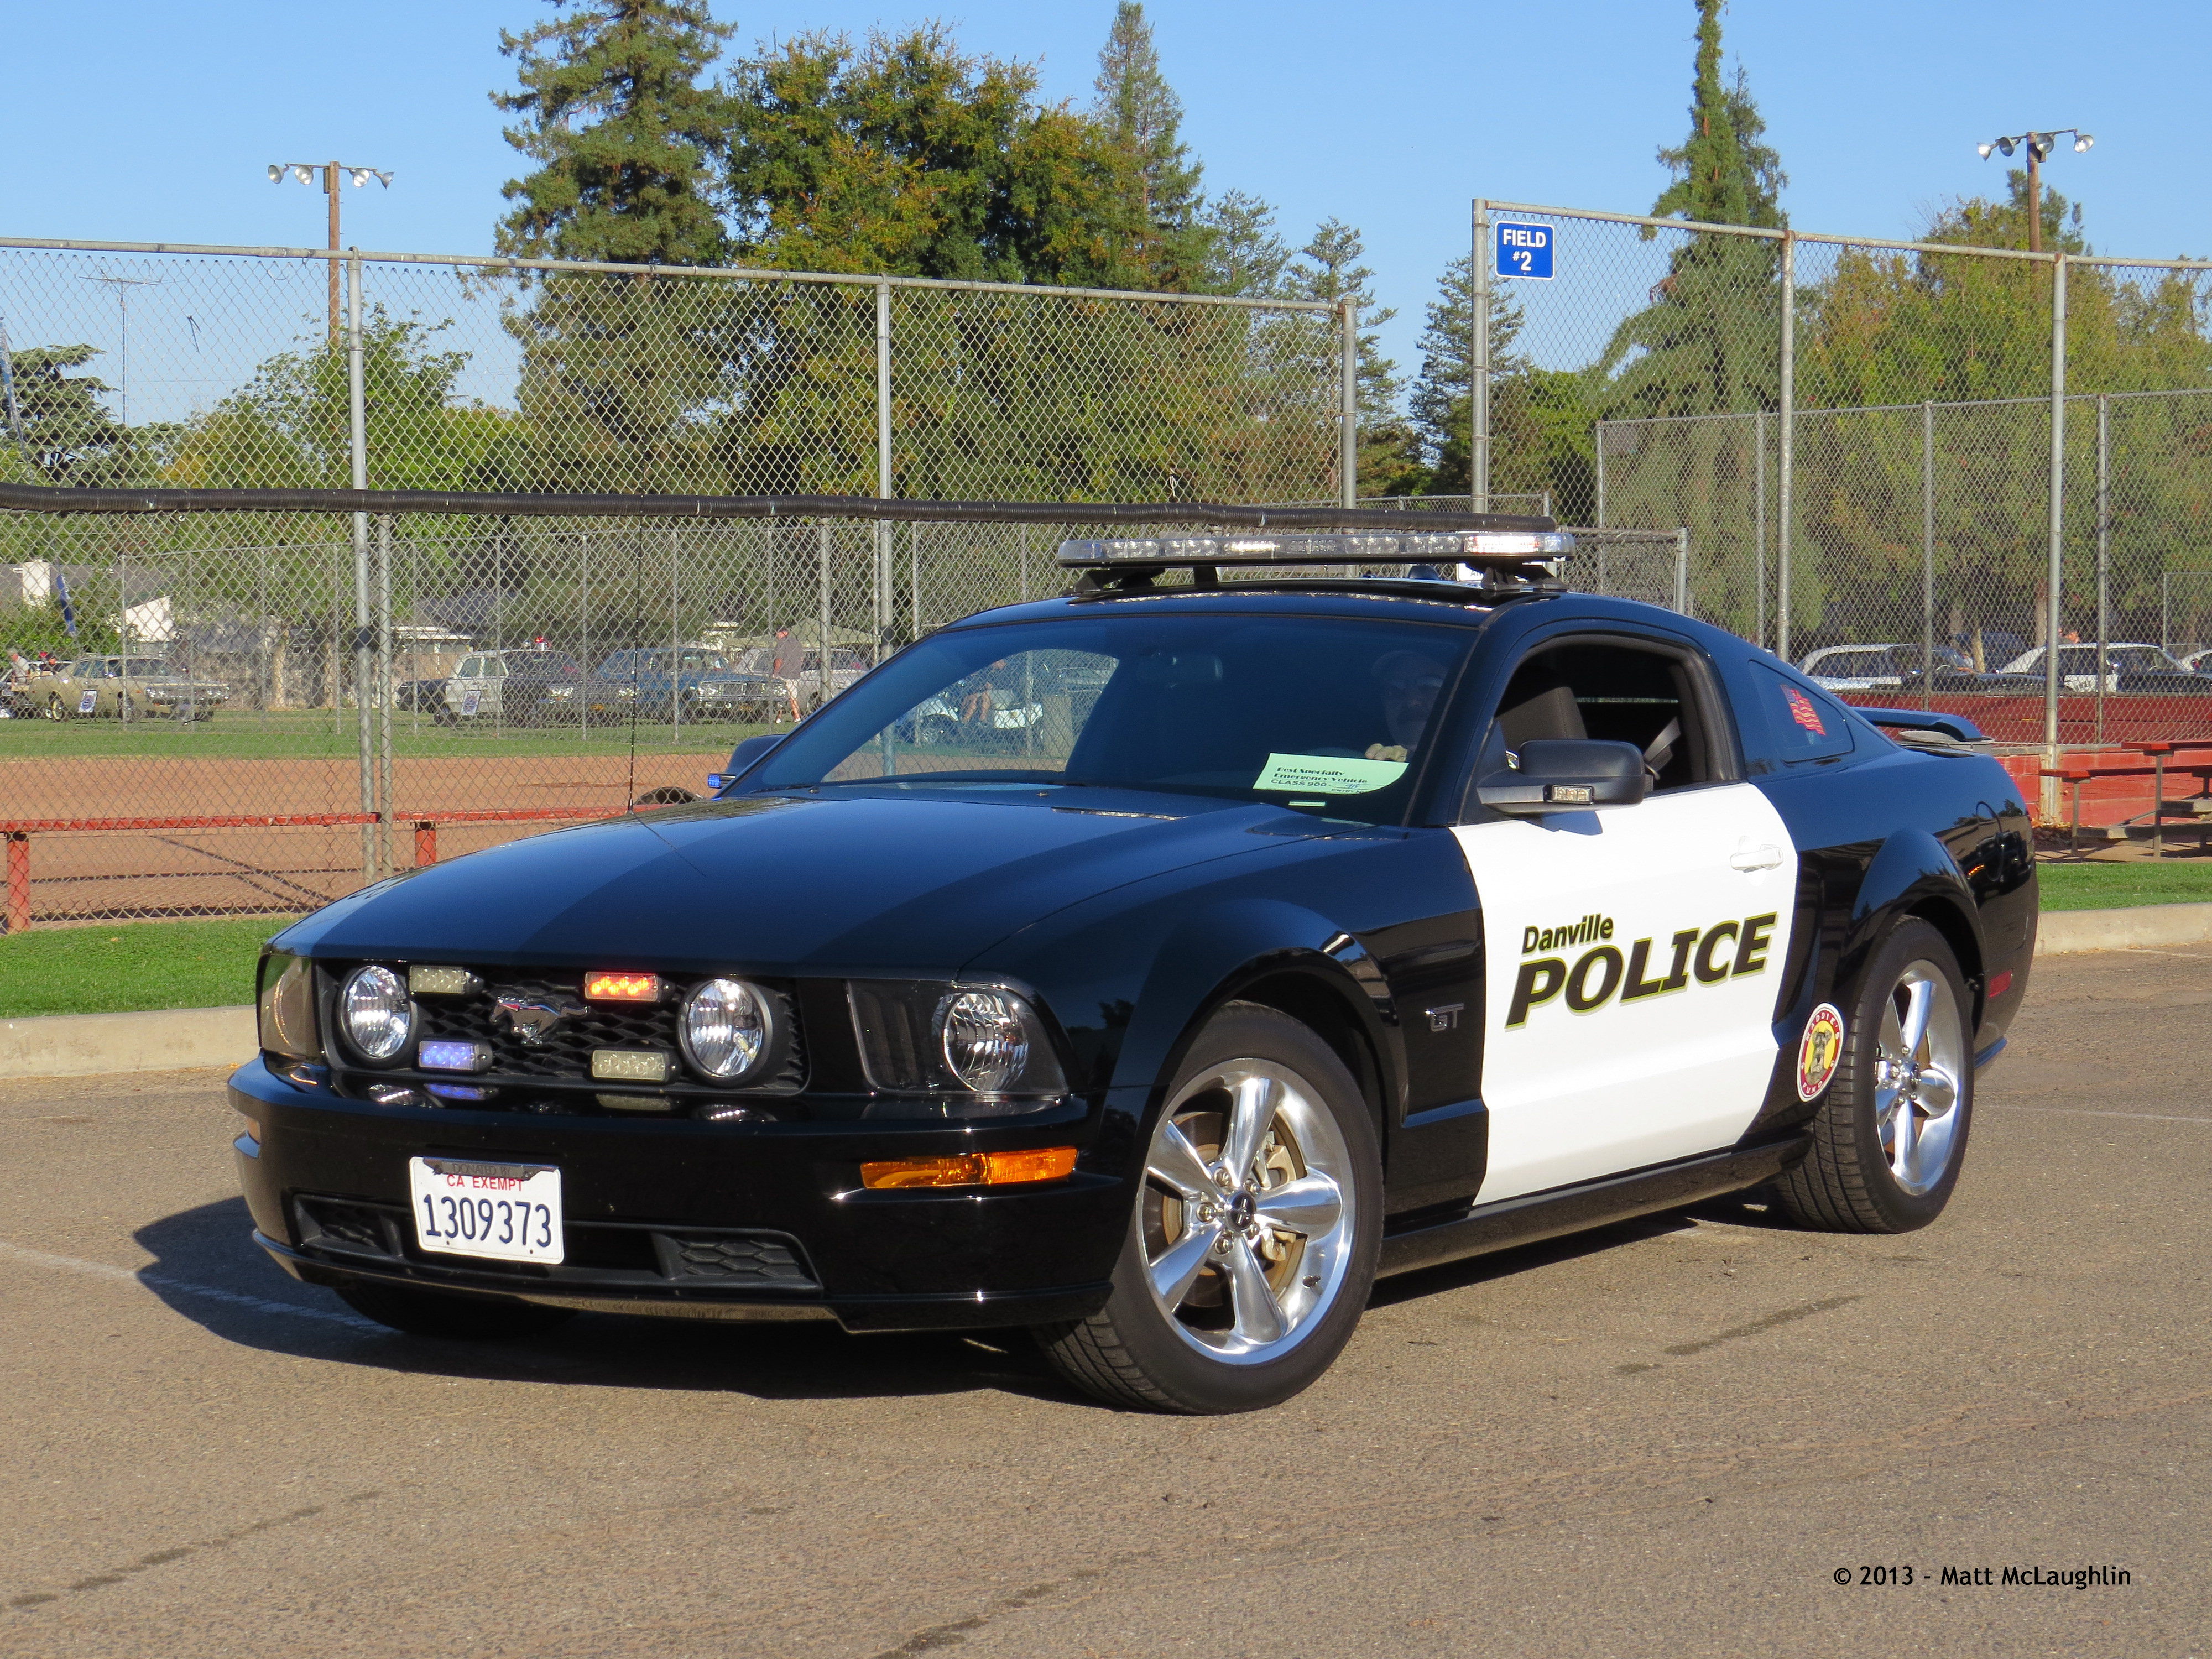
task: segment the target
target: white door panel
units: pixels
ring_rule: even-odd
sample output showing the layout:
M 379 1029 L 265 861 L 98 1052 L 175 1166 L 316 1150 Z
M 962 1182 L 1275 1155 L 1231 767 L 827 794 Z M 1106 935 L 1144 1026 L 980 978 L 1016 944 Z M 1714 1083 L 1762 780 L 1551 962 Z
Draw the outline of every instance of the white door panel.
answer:
M 1755 787 L 1734 784 L 1660 794 L 1638 805 L 1457 828 L 1485 916 L 1486 964 L 1482 1096 L 1490 1115 L 1489 1160 L 1480 1201 L 1515 1196 L 1725 1147 L 1739 1138 L 1762 1104 L 1776 1056 L 1771 1018 L 1793 921 L 1797 856 L 1779 815 Z

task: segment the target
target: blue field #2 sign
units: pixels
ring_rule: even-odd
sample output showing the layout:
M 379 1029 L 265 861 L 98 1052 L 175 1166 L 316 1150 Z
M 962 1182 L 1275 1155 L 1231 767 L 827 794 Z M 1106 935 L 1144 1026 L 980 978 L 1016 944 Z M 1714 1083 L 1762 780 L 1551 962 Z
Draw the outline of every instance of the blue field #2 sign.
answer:
M 1495 226 L 1496 270 L 1500 276 L 1548 280 L 1553 276 L 1553 241 L 1555 228 L 1549 224 L 1500 221 Z

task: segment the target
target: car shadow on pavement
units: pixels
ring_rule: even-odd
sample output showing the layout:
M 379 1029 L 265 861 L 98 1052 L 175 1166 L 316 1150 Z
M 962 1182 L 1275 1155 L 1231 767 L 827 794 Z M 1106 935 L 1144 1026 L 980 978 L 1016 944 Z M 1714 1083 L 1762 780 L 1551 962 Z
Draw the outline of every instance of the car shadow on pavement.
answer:
M 1058 1381 L 1022 1332 L 851 1335 L 830 1323 L 735 1323 L 585 1313 L 536 1337 L 480 1344 L 419 1337 L 372 1326 L 326 1290 L 292 1280 L 250 1242 L 252 1222 L 242 1199 L 234 1198 L 170 1214 L 137 1231 L 133 1237 L 155 1260 L 139 1272 L 141 1282 L 173 1310 L 224 1340 L 271 1352 L 457 1378 L 728 1393 L 774 1400 L 892 1398 L 991 1391 L 1106 1409 Z

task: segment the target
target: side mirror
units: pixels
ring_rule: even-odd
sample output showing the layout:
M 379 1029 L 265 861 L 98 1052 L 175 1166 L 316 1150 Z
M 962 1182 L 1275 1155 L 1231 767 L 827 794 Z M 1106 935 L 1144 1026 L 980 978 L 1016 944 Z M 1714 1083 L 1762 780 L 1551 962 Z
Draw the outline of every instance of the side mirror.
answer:
M 723 772 L 708 775 L 708 783 L 710 789 L 719 791 L 753 766 L 770 750 L 781 743 L 787 734 L 768 733 L 744 739 L 735 746 Z
M 1527 741 L 1518 752 L 1519 769 L 1495 770 L 1478 781 L 1477 797 L 1483 805 L 1510 816 L 1530 816 L 1640 803 L 1646 795 L 1649 781 L 1643 752 L 1632 744 L 1613 741 L 1547 739 Z

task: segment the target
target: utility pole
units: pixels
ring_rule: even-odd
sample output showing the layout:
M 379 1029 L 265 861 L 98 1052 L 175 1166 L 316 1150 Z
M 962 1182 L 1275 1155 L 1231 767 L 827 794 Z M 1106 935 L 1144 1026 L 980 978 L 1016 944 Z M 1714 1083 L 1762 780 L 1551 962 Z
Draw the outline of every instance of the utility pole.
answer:
M 280 184 L 288 173 L 303 185 L 312 183 L 319 174 L 328 201 L 328 246 L 331 252 L 328 283 L 328 333 L 334 346 L 341 335 L 341 216 L 339 186 L 341 173 L 349 174 L 355 187 L 361 187 L 374 177 L 387 190 L 392 182 L 393 172 L 331 161 L 325 164 L 282 163 L 269 165 L 266 174 L 272 184 Z
M 1978 144 L 1978 152 L 1984 161 L 1995 151 L 2009 159 L 2021 146 L 2027 149 L 2027 248 L 2030 252 L 2040 252 L 2040 165 L 2055 149 L 2057 137 L 2066 133 L 2073 136 L 2075 153 L 2086 152 L 2094 145 L 2094 136 L 2077 129 L 2069 128 L 2006 136 Z

